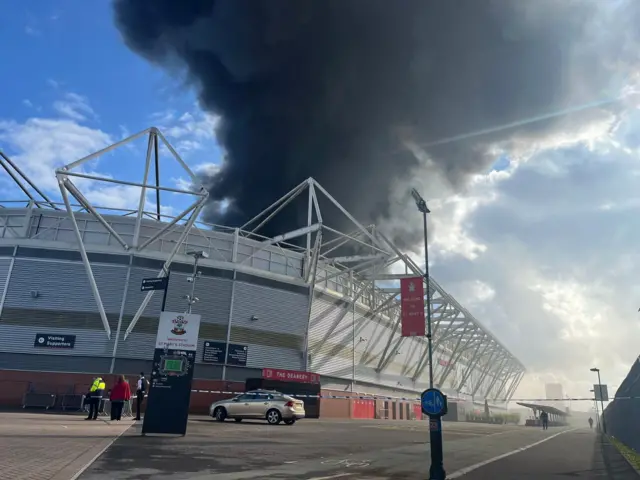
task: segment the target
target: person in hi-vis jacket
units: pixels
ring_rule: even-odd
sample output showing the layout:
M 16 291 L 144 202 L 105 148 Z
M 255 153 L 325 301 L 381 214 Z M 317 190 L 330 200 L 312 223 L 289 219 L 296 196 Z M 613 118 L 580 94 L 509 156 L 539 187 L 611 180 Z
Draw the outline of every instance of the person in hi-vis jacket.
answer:
M 89 406 L 89 416 L 84 420 L 96 420 L 98 415 L 99 408 L 106 388 L 106 384 L 101 377 L 95 377 L 90 387 L 89 392 L 87 396 L 87 402 Z

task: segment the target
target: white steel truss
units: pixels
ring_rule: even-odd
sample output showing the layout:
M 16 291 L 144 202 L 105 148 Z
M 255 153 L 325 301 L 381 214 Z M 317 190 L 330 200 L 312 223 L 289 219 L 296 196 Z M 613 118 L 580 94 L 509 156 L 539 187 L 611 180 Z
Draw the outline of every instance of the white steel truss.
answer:
M 201 262 L 230 262 L 237 271 L 255 269 L 252 263 L 267 252 L 278 253 L 286 263 L 282 273 L 310 287 L 310 291 L 330 290 L 348 304 L 368 308 L 367 318 L 384 318 L 387 326 L 367 341 L 360 362 L 384 374 L 409 337 L 400 337 L 399 279 L 403 277 L 424 277 L 423 270 L 373 225 L 362 225 L 314 179 L 308 178 L 239 228 L 203 224 L 197 219 L 209 196 L 196 176 L 158 130 L 152 127 L 57 170 L 56 174 L 63 204 L 52 202 L 19 169 L 16 177 L 8 169 L 13 163 L 2 153 L 0 164 L 28 196 L 31 204 L 39 208 L 65 210 L 72 223 L 82 259 L 107 337 L 112 335 L 87 254 L 85 242 L 76 220 L 74 207 L 91 214 L 123 251 L 133 254 L 141 252 L 171 232 L 178 235 L 158 276 L 165 275 L 176 255 L 186 244 L 190 232 L 205 238 L 212 231 L 228 235 L 233 241 L 232 253 L 225 255 L 210 240 L 208 248 L 210 259 Z M 457 392 L 505 402 L 512 397 L 526 371 L 518 359 L 467 310 L 442 288 L 434 278 L 430 278 L 428 287 L 431 301 L 434 347 L 434 383 L 440 387 L 448 380 Z M 114 226 L 117 216 L 100 214 L 102 209 L 119 210 L 92 205 L 73 182 L 73 177 L 139 187 L 141 192 L 137 209 L 122 210 L 124 216 L 135 216 L 136 220 L 132 242 L 127 242 Z M 85 173 L 81 168 L 85 163 L 146 135 L 148 139 L 143 178 L 140 183 L 101 177 Z M 196 187 L 191 191 L 162 186 L 159 179 L 159 141 L 163 143 Z M 304 207 L 307 221 L 295 229 L 273 237 L 262 236 L 260 232 L 267 224 L 293 206 Z M 160 192 L 172 192 L 192 195 L 196 200 L 175 218 L 160 213 Z M 427 348 L 421 348 L 402 368 L 404 377 L 414 380 L 420 377 L 428 366 Z M 152 291 L 147 294 L 124 334 L 125 339 L 133 330 L 153 295 Z M 154 219 L 156 233 L 142 241 L 140 233 L 143 223 Z M 345 308 L 325 334 L 324 340 L 330 340 L 349 309 Z M 309 324 L 305 340 L 305 363 L 323 343 L 309 346 Z M 155 212 L 144 211 L 148 192 L 156 193 Z M 237 246 L 249 241 L 252 253 L 241 255 Z M 21 177 L 43 200 L 33 197 L 17 177 Z M 342 217 L 341 228 L 330 225 L 326 220 Z M 371 354 L 378 346 L 382 349 L 382 355 Z M 151 173 L 155 173 L 155 183 L 148 182 Z M 77 201 L 77 205 L 71 205 L 69 194 Z M 311 319 L 310 304 L 308 324 Z
M 270 245 L 302 236 L 306 237 L 305 256 L 305 280 L 314 287 L 330 279 L 341 280 L 341 292 L 345 301 L 367 304 L 372 315 L 383 314 L 393 319 L 392 332 L 387 338 L 377 337 L 364 350 L 372 349 L 384 342 L 384 352 L 375 369 L 381 373 L 385 370 L 407 338 L 399 335 L 400 320 L 399 287 L 379 286 L 376 282 L 392 282 L 404 277 L 424 277 L 424 272 L 411 258 L 401 251 L 381 232 L 373 226 L 363 226 L 320 185 L 314 179 L 308 178 L 244 225 L 240 230 L 255 234 L 297 198 L 307 198 L 307 225 L 266 241 Z M 434 365 L 434 383 L 441 386 L 451 375 L 456 364 L 466 366 L 456 379 L 456 390 L 474 396 L 480 393 L 493 400 L 506 401 L 515 393 L 525 371 L 524 366 L 504 345 L 482 326 L 478 320 L 439 285 L 435 279 L 430 278 L 429 283 L 432 312 L 434 351 L 446 352 L 446 359 L 441 359 L 439 365 Z M 320 204 L 323 199 L 329 208 L 338 209 L 354 228 L 348 234 L 332 228 L 324 222 Z M 415 382 L 428 365 L 428 351 L 425 347 L 416 365 L 406 365 L 404 369 Z M 349 310 L 345 308 L 341 315 L 333 321 L 323 339 L 328 341 Z M 390 267 L 399 265 L 405 270 L 404 274 L 388 274 Z M 472 382 L 471 374 L 478 369 L 480 373 Z M 349 246 L 347 255 L 336 253 Z M 321 349 L 323 345 L 319 344 L 308 353 Z
M 177 223 L 188 216 L 179 239 L 158 275 L 159 277 L 167 274 L 169 267 L 207 200 L 208 192 L 201 184 L 193 192 L 160 185 L 160 152 L 158 139 L 160 140 L 191 180 L 193 185 L 200 184 L 197 177 L 157 128 L 151 127 L 56 170 L 56 175 L 62 198 L 75 232 L 80 253 L 107 337 L 111 339 L 111 331 L 87 253 L 84 240 L 77 223 L 75 213 L 69 200 L 69 193 L 89 213 L 93 216 L 120 245 L 125 252 L 141 251 L 174 229 Z M 90 202 L 71 179 L 78 178 L 101 182 L 140 187 L 140 196 L 138 209 L 134 211 L 136 218 L 132 244 L 127 243 L 111 224 Z M 81 166 L 105 154 L 147 135 L 148 139 L 144 171 L 141 183 L 102 177 L 84 173 Z M 152 237 L 141 243 L 140 233 L 143 222 L 148 191 L 154 192 L 156 199 L 156 220 L 161 221 L 161 192 L 165 191 L 190 195 L 196 197 L 195 201 L 186 209 L 165 225 Z M 140 311 L 143 311 L 150 299 L 152 292 L 148 292 Z M 152 171 L 152 160 L 154 165 L 155 183 L 149 183 L 149 177 Z M 139 319 L 139 314 L 133 320 Z M 133 321 L 130 328 L 134 326 Z

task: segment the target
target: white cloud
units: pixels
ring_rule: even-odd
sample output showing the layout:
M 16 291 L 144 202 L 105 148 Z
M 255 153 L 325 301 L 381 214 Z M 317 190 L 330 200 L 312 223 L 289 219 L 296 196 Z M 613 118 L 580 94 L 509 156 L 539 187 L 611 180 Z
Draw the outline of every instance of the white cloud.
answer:
M 211 177 L 218 173 L 221 167 L 220 164 L 209 162 L 204 162 L 191 167 L 192 171 L 197 175 L 206 175 L 207 177 Z M 183 177 L 179 177 L 173 179 L 177 188 L 187 191 L 192 189 L 193 185 L 191 181 Z
M 90 105 L 88 99 L 81 95 L 70 92 L 65 94 L 63 100 L 58 100 L 53 103 L 53 108 L 61 115 L 76 121 L 83 121 L 89 118 L 95 118 L 96 116 L 94 111 Z
M 637 314 L 640 291 L 636 278 L 640 267 L 640 255 L 637 250 L 640 227 L 636 219 L 640 196 L 637 186 L 639 158 L 637 148 L 629 148 L 612 136 L 612 129 L 599 125 L 572 136 L 560 133 L 524 153 L 503 172 L 492 172 L 476 177 L 464 193 L 432 201 L 434 276 L 511 350 L 530 370 L 516 396 L 523 398 L 544 397 L 544 382 L 560 381 L 570 396 L 587 397 L 594 381 L 590 366 L 600 366 L 606 383 L 619 385 L 638 353 L 637 339 L 640 332 L 640 322 Z M 632 133 L 639 125 L 638 119 L 628 116 L 618 130 Z
M 54 199 L 60 199 L 58 184 L 54 173 L 56 169 L 84 157 L 113 143 L 119 137 L 98 129 L 90 128 L 70 119 L 32 118 L 23 123 L 12 121 L 0 120 L 0 143 L 5 147 L 5 151 L 32 181 Z M 141 189 L 135 186 L 121 185 L 106 182 L 74 177 L 72 181 L 89 201 L 96 206 L 118 209 L 128 209 L 137 210 Z M 92 161 L 82 166 L 81 171 L 98 177 L 128 180 L 116 167 L 117 163 L 112 161 L 119 155 L 118 150 L 99 161 Z M 154 190 L 148 190 L 145 210 L 151 212 L 156 210 Z M 168 205 L 161 205 L 161 213 L 165 215 L 175 215 L 175 209 Z M 4 182 L 3 189 L 12 188 L 11 182 Z M 127 151 L 127 155 L 132 155 L 131 150 L 121 149 Z
M 108 133 L 81 125 L 71 120 L 57 119 L 32 118 L 23 123 L 12 121 L 0 121 L 0 142 L 8 147 L 9 152 L 14 152 L 12 158 L 40 187 L 52 191 L 56 191 L 57 183 L 54 174 L 55 169 L 83 157 L 108 145 L 114 141 Z
M 186 112 L 179 115 L 173 110 L 155 113 L 151 115 L 151 120 L 163 133 L 181 154 L 186 156 L 194 152 L 217 149 L 215 138 L 215 131 L 219 122 L 219 118 L 195 107 L 192 111 Z

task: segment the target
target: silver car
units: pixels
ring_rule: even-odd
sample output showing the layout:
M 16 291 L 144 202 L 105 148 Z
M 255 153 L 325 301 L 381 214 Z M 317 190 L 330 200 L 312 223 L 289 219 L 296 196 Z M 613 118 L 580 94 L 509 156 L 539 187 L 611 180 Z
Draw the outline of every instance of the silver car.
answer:
M 256 390 L 243 393 L 233 398 L 212 403 L 209 412 L 210 416 L 221 422 L 229 418 L 239 422 L 245 419 L 265 419 L 269 424 L 276 425 L 283 421 L 286 425 L 293 425 L 297 420 L 305 417 L 304 402 L 276 391 L 262 390 Z

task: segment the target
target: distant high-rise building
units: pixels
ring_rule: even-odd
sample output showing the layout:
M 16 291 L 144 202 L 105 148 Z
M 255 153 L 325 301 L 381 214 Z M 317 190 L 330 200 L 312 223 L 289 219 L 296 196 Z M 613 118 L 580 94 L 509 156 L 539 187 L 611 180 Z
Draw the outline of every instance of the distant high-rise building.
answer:
M 555 401 L 546 402 L 557 408 L 561 408 L 565 403 L 561 400 L 564 398 L 564 394 L 562 384 L 558 383 L 549 383 L 545 385 L 546 399 L 549 400 L 555 400 Z

